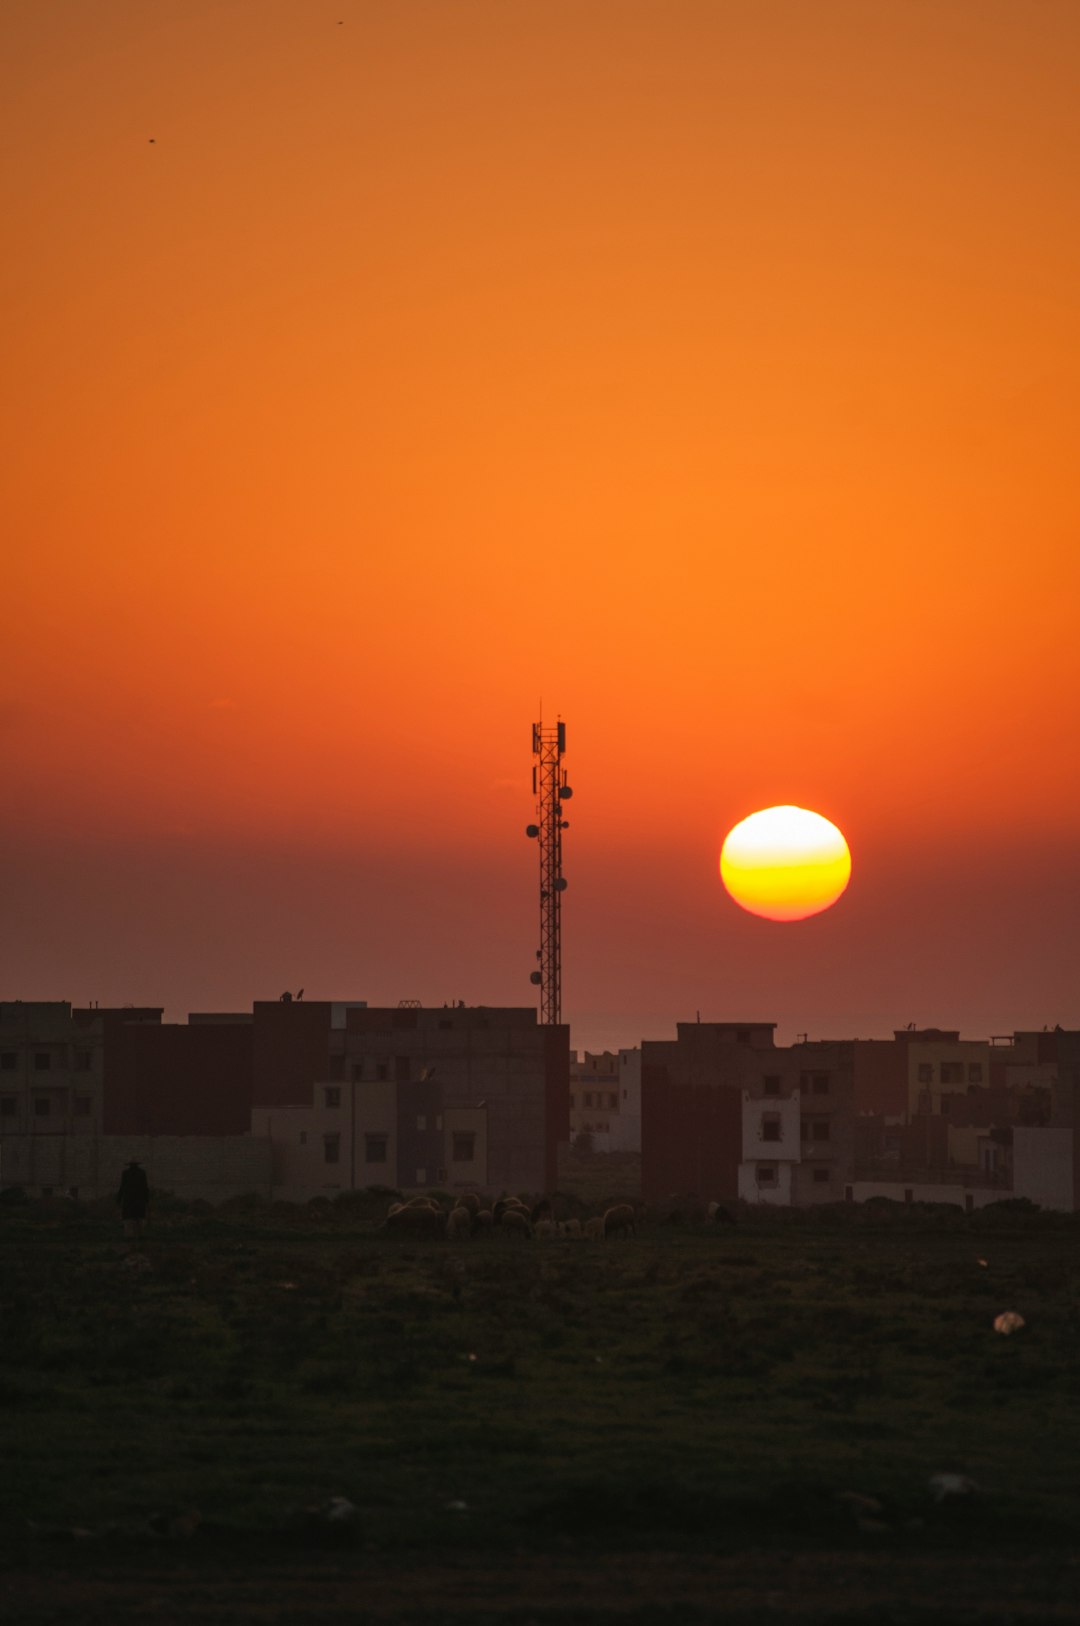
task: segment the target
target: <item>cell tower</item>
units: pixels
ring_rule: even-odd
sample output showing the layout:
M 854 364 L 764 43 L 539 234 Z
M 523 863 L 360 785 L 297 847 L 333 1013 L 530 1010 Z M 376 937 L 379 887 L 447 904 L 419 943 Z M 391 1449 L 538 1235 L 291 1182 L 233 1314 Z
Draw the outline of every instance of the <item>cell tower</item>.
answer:
M 563 816 L 563 803 L 573 795 L 561 764 L 566 745 L 566 727 L 562 721 L 545 727 L 542 721 L 533 725 L 533 754 L 540 760 L 533 766 L 533 790 L 536 797 L 538 822 L 527 826 L 526 834 L 539 842 L 540 872 L 540 947 L 536 953 L 540 968 L 531 973 L 531 982 L 540 987 L 540 1023 L 546 1026 L 561 1022 L 561 897 L 568 884 L 562 874 L 562 832 L 570 826 Z

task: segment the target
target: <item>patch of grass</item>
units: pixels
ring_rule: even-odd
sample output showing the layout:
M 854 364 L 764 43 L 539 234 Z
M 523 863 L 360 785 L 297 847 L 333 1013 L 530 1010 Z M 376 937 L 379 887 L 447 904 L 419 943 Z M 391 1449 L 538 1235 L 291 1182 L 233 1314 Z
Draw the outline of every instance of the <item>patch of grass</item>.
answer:
M 413 1555 L 445 1546 L 475 1554 L 570 1545 L 585 1552 L 651 1547 L 712 1551 L 770 1542 L 810 1550 L 823 1542 L 859 1550 L 871 1539 L 920 1550 L 951 1543 L 991 1550 L 1025 1541 L 1043 1550 L 1072 1540 L 1080 1522 L 1070 1443 L 1080 1423 L 1080 1384 L 1073 1365 L 1080 1312 L 1077 1226 L 1023 1212 L 935 1225 L 933 1216 L 744 1215 L 734 1232 L 648 1227 L 631 1242 L 505 1246 L 503 1239 L 405 1244 L 378 1232 L 376 1215 L 260 1205 L 155 1215 L 144 1274 L 126 1264 L 114 1216 L 47 1211 L 30 1202 L 0 1210 L 0 1405 L 9 1457 L 21 1472 L 0 1478 L 0 1541 L 9 1561 L 38 1562 L 45 1539 L 27 1528 L 91 1528 L 79 1551 L 144 1540 L 151 1512 L 197 1508 L 203 1521 L 184 1553 L 193 1559 L 232 1540 L 246 1551 L 330 1539 L 359 1550 Z M 934 1502 L 929 1479 L 941 1471 L 964 1475 L 979 1487 L 956 1501 Z M 356 1522 L 332 1532 L 312 1512 L 337 1495 L 356 1505 Z M 846 1493 L 881 1504 L 876 1534 L 859 1528 Z M 1017 1308 L 1029 1325 L 1009 1339 L 992 1332 L 994 1313 Z

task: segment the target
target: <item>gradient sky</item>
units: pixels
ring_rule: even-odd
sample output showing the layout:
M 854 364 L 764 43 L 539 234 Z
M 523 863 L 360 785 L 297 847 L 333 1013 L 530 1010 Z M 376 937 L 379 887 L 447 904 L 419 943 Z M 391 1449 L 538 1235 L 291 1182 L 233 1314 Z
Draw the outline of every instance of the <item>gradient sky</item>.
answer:
M 163 1002 L 171 1019 L 305 986 L 308 996 L 530 1004 L 538 919 L 529 733 L 539 710 L 567 718 L 574 804 L 566 851 L 564 1001 L 578 1045 L 664 1035 L 675 1018 L 747 1016 L 818 1035 L 887 1032 L 893 1023 L 943 1021 L 976 1033 L 1079 1019 L 1080 801 L 1078 603 L 1080 543 L 1080 5 L 1064 0 L 6 0 L 0 11 L 7 474 L 0 685 L 1 985 L 4 997 Z M 854 878 L 834 910 L 793 927 L 753 919 L 726 898 L 716 872 L 724 832 L 757 807 L 789 802 L 820 810 L 847 834 Z

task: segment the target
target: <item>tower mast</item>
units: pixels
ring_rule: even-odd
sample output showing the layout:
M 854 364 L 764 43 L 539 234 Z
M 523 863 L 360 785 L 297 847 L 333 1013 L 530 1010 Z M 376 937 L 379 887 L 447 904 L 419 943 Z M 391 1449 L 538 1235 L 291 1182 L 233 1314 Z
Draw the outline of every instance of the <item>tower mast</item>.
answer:
M 531 981 L 540 988 L 540 1021 L 543 1026 L 561 1023 L 561 898 L 567 884 L 562 872 L 562 832 L 570 826 L 563 816 L 563 803 L 573 795 L 561 763 L 566 744 L 566 726 L 562 721 L 545 726 L 542 721 L 533 725 L 533 754 L 538 759 L 533 768 L 533 790 L 537 800 L 537 823 L 528 825 L 526 833 L 530 838 L 538 840 L 540 865 L 540 947 L 537 952 L 539 969 L 532 972 Z

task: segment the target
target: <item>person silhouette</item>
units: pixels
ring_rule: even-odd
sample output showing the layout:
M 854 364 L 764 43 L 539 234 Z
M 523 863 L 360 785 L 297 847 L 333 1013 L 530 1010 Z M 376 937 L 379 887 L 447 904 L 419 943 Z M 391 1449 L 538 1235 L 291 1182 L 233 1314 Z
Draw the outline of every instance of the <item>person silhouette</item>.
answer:
M 132 1160 L 122 1173 L 117 1199 L 120 1206 L 125 1236 L 133 1243 L 140 1238 L 149 1205 L 149 1187 L 146 1173 L 136 1159 Z

